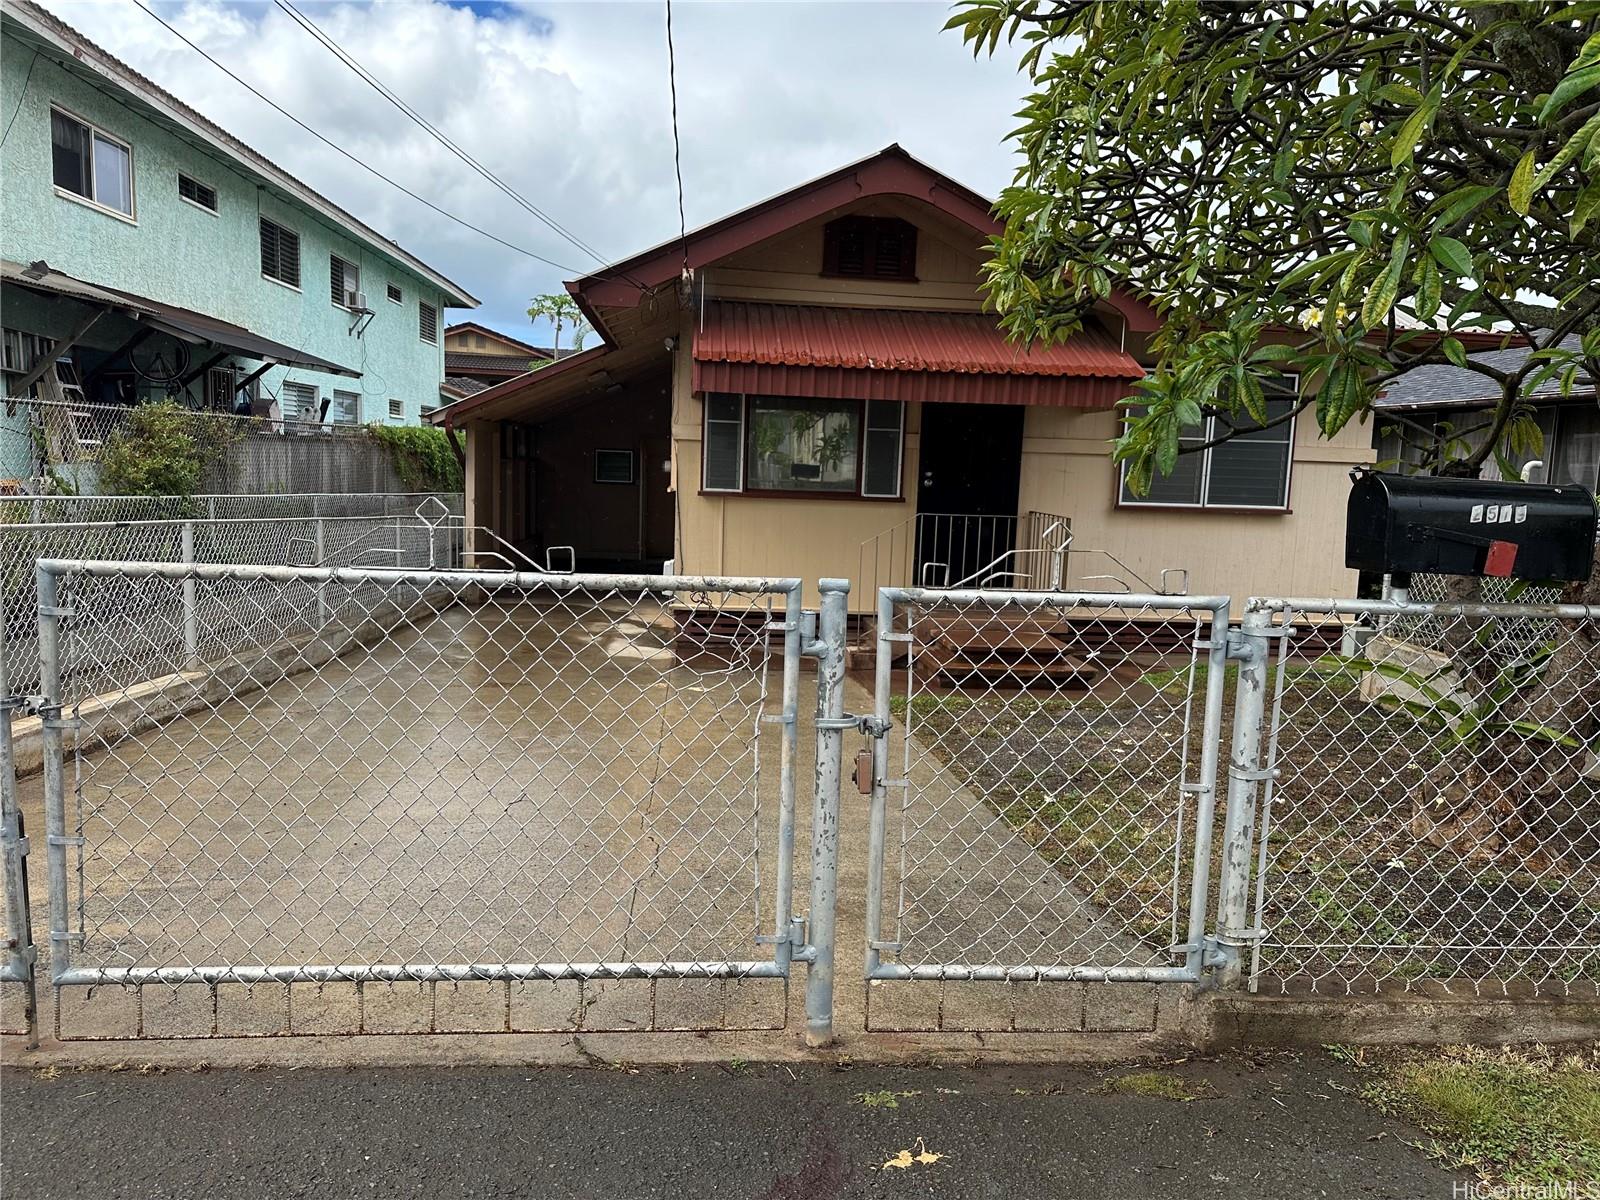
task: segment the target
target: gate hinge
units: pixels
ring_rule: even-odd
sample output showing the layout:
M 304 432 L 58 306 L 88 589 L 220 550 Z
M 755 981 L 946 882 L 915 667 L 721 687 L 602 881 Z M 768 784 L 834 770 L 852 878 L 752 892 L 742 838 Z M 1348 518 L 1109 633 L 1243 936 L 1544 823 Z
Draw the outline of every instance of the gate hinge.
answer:
M 41 704 L 37 709 L 42 728 L 48 730 L 71 731 L 80 729 L 83 724 L 81 717 L 61 717 L 63 706 L 59 704 Z
M 42 705 L 46 698 L 41 695 L 16 695 L 0 697 L 0 712 L 32 708 Z
M 70 618 L 76 615 L 74 608 L 63 606 L 41 606 L 36 607 L 36 611 L 39 615 L 60 618 Z
M 847 714 L 836 718 L 818 717 L 815 721 L 815 728 L 819 730 L 857 730 L 867 736 L 878 738 L 886 737 L 893 724 L 888 719 L 869 714 L 865 715 Z

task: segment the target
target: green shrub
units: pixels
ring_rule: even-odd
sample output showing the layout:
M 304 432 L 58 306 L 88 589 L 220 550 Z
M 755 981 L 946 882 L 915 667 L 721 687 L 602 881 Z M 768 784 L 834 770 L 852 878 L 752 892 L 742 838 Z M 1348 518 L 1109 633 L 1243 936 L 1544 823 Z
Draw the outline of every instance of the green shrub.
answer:
M 199 490 L 207 467 L 241 435 L 229 418 L 190 411 L 169 399 L 132 408 L 122 426 L 108 436 L 99 453 L 102 490 L 111 495 L 192 496 Z
M 464 489 L 464 473 L 444 430 L 432 427 L 391 426 L 372 424 L 367 426 L 368 435 L 384 449 L 408 490 L 419 492 L 458 492 Z

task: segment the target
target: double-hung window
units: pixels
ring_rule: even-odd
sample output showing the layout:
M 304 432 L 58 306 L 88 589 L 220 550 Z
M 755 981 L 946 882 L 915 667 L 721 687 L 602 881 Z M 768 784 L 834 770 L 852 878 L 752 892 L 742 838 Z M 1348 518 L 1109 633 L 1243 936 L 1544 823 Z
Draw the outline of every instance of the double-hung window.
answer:
M 357 424 L 359 413 L 359 393 L 342 390 L 333 390 L 326 418 L 327 422 L 333 424 Z
M 880 498 L 900 496 L 904 411 L 901 402 L 716 394 L 706 397 L 702 486 L 705 491 Z
M 1288 503 L 1296 419 L 1289 415 L 1297 405 L 1297 379 L 1287 377 L 1265 383 L 1267 427 L 1236 434 L 1218 445 L 1196 449 L 1227 434 L 1229 427 L 1222 417 L 1210 416 L 1179 439 L 1182 452 L 1171 475 L 1155 474 L 1147 494 L 1139 497 L 1130 490 L 1125 465 L 1120 479 L 1120 504 L 1131 507 L 1146 506 L 1283 511 Z M 1247 426 L 1255 424 L 1248 416 L 1233 418 L 1236 425 Z
M 51 123 L 53 181 L 56 188 L 81 198 L 97 206 L 130 218 L 134 216 L 134 208 L 131 146 L 61 110 L 51 108 Z

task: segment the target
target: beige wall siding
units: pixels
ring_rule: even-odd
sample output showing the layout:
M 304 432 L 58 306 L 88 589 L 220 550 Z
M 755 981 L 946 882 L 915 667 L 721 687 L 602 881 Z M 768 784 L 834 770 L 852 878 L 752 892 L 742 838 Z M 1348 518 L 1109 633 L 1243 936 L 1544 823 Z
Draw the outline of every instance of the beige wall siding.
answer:
M 1155 587 L 1163 568 L 1187 569 L 1190 593 L 1354 595 L 1356 576 L 1342 567 L 1344 511 L 1350 465 L 1374 461 L 1368 427 L 1352 425 L 1333 440 L 1323 441 L 1309 415 L 1297 421 L 1289 513 L 1283 515 L 1118 507 L 1117 475 L 1108 444 L 1117 429 L 1118 413 L 1032 407 L 1026 416 L 1018 512 L 1041 511 L 1071 517 L 1077 548 L 1111 553 Z M 849 577 L 855 585 L 852 611 L 872 609 L 873 551 L 862 546 L 897 529 L 893 542 L 885 535 L 877 549 L 877 582 L 911 583 L 911 537 L 917 481 L 919 411 L 909 405 L 900 503 L 700 495 L 702 401 L 691 393 L 692 318 L 684 319 L 673 385 L 674 458 L 680 510 L 677 550 L 679 568 L 694 573 L 770 574 Z M 778 302 L 954 310 L 980 308 L 981 248 L 964 246 L 915 205 L 887 203 L 872 211 L 909 218 L 919 226 L 917 284 L 825 279 L 820 273 L 824 217 L 726 260 L 706 273 L 707 296 Z M 1081 554 L 1068 564 L 1071 578 L 1120 571 L 1104 554 Z
M 1280 594 L 1354 596 L 1357 574 L 1342 567 L 1345 508 L 1351 465 L 1374 461 L 1368 426 L 1351 424 L 1334 439 L 1322 440 L 1308 412 L 1297 421 L 1289 513 L 1214 512 L 1117 506 L 1118 478 L 1108 443 L 1116 433 L 1118 416 L 1112 412 L 1078 413 L 1065 409 L 1031 408 L 1026 418 L 1020 507 L 1071 517 L 1075 548 L 1112 553 L 1156 587 L 1162 568 L 1187 568 L 1191 594 Z M 1118 570 L 1104 554 L 1083 554 L 1069 564 L 1071 579 Z

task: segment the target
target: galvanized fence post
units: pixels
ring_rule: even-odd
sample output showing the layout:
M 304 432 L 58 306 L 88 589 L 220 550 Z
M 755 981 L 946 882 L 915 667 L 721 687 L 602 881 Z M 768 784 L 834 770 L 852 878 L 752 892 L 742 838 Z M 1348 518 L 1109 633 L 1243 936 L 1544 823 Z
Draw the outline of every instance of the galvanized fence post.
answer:
M 0 961 L 0 978 L 23 985 L 26 1047 L 37 1048 L 37 997 L 35 977 L 35 950 L 32 935 L 26 858 L 28 847 L 23 819 L 18 802 L 12 727 L 13 716 L 25 698 L 11 696 L 4 631 L 0 626 L 0 740 L 0 860 L 4 881 L 6 927 L 8 936 L 4 959 Z
M 1230 638 L 1229 658 L 1238 664 L 1217 917 L 1212 963 L 1217 969 L 1217 981 L 1221 988 L 1239 988 L 1243 978 L 1242 949 L 1256 937 L 1249 927 L 1250 877 L 1258 792 L 1265 773 L 1262 764 L 1262 749 L 1266 724 L 1272 617 L 1271 612 L 1249 608 L 1242 618 L 1240 630 Z
M 806 988 L 806 1043 L 814 1048 L 828 1045 L 832 1038 L 840 799 L 844 730 L 844 693 L 849 582 L 840 578 L 819 580 L 821 601 L 816 651 L 818 676 L 818 700 L 816 724 L 816 763 L 812 841 L 812 880 L 809 923 L 810 954 Z
M 54 978 L 69 970 L 71 934 L 67 885 L 67 848 L 76 840 L 68 836 L 66 820 L 64 745 L 61 696 L 59 588 L 57 576 L 42 564 L 36 568 L 38 611 L 41 700 L 39 707 L 41 722 L 42 776 L 46 825 L 46 854 L 49 909 L 50 970 Z
M 191 671 L 199 669 L 198 623 L 197 610 L 197 584 L 193 576 L 187 576 L 182 583 L 182 590 L 185 669 Z M 185 520 L 182 525 L 181 560 L 186 566 L 196 563 L 195 544 L 195 526 L 193 520 Z

